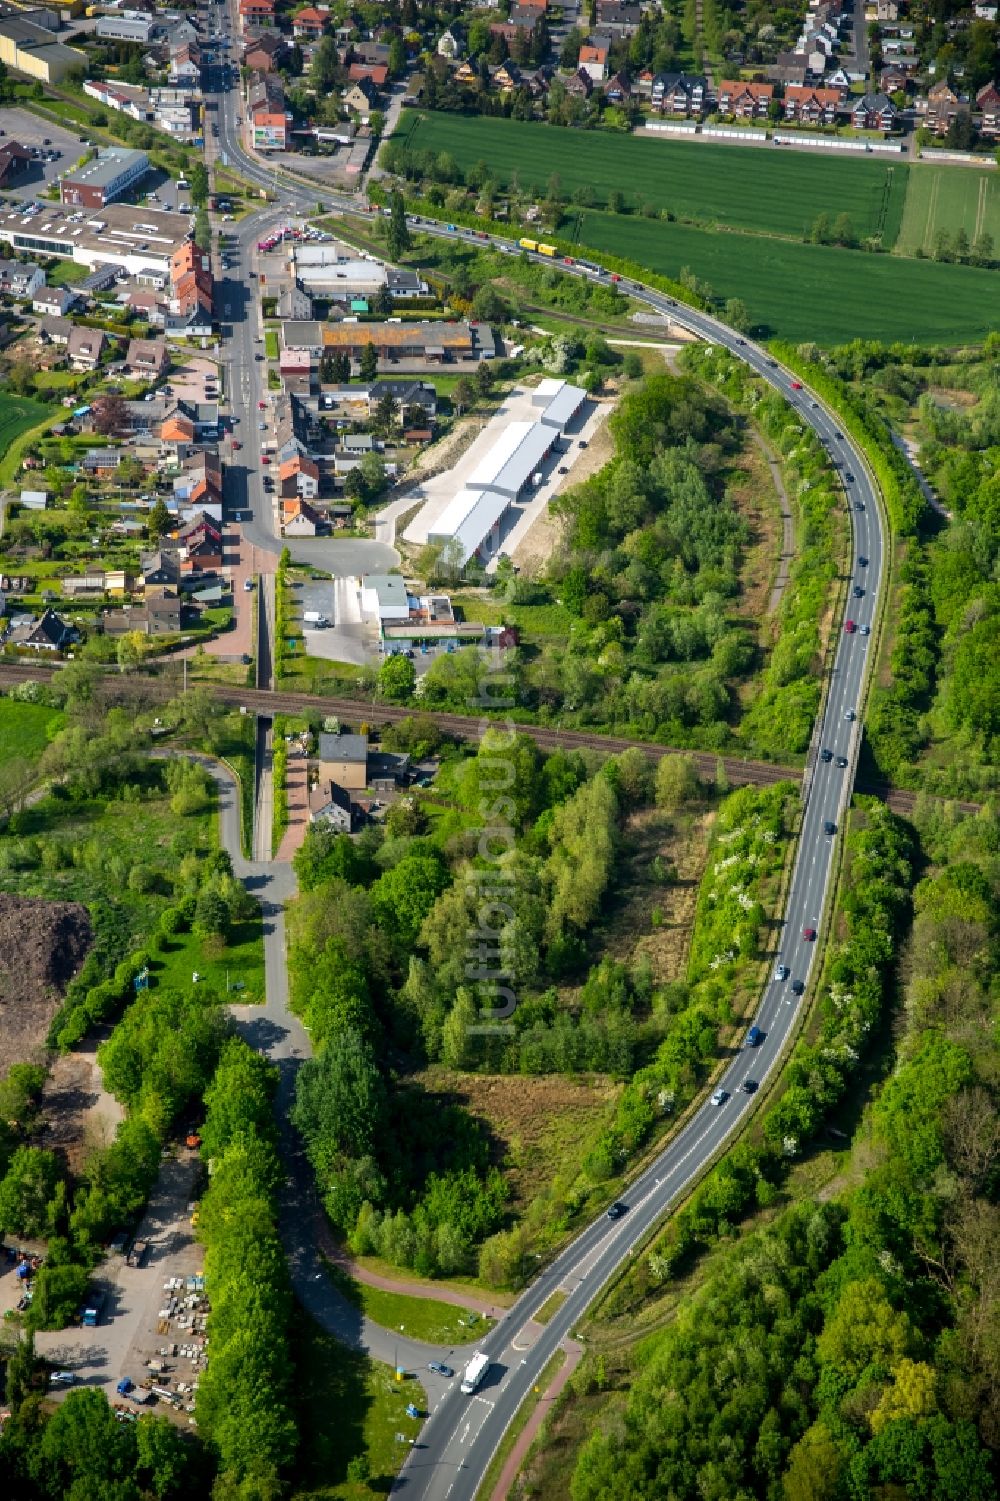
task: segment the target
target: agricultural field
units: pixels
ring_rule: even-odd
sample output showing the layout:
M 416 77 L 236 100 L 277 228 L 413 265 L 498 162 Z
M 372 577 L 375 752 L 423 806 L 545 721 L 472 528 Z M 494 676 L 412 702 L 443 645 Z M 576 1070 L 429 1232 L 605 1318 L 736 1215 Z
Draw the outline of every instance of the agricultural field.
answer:
M 61 711 L 45 705 L 18 702 L 0 696 L 0 765 L 17 758 L 34 763 L 50 740 L 64 726 L 65 718 Z
M 683 218 L 714 222 L 763 234 L 803 238 L 819 214 L 847 214 L 859 239 L 880 234 L 885 248 L 893 248 L 899 231 L 909 167 L 904 164 L 810 156 L 801 153 L 619 136 L 589 131 L 584 140 L 572 130 L 509 120 L 427 114 L 414 116 L 407 134 L 398 138 L 408 149 L 449 154 L 464 171 L 482 160 L 506 183 L 516 175 L 523 190 L 534 188 L 544 195 L 552 174 L 558 175 L 563 194 L 570 199 L 580 190 L 592 190 L 594 206 L 607 206 L 611 192 L 621 190 L 629 207 L 636 204 L 635 183 L 643 201 Z
M 977 268 L 875 255 L 832 247 L 768 240 L 671 223 L 590 212 L 580 215 L 579 244 L 600 251 L 623 256 L 673 278 L 688 266 L 722 298 L 743 298 L 753 321 L 772 335 L 824 344 L 839 344 L 862 333 L 866 338 L 932 344 L 981 341 L 997 323 L 997 272 Z
M 49 413 L 50 409 L 42 403 L 29 398 L 0 393 L 0 453 L 5 453 L 21 434 L 40 424 Z
M 905 254 L 932 253 L 938 231 L 945 230 L 951 235 L 963 228 L 971 244 L 981 234 L 991 235 L 995 245 L 1000 245 L 1000 175 L 995 171 L 924 163 L 911 166 L 896 251 Z

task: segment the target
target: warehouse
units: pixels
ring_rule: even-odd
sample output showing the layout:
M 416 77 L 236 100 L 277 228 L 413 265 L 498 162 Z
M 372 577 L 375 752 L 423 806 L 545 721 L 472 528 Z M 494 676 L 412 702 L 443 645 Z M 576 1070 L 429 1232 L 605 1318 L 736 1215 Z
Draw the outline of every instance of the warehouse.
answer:
M 98 21 L 95 29 L 98 39 L 148 44 L 158 29 L 157 21 L 151 16 L 138 15 L 133 12 L 128 15 L 104 15 Z
M 545 425 L 563 430 L 571 424 L 579 412 L 586 398 L 585 390 L 557 378 L 551 377 L 542 380 L 532 396 L 532 405 L 542 408 L 539 419 Z
M 15 16 L 8 16 L 0 22 L 0 61 L 6 66 L 44 83 L 59 83 L 71 69 L 87 67 L 86 53 L 57 41 L 50 30 Z
M 145 176 L 149 168 L 149 161 L 146 152 L 127 148 L 111 147 L 100 151 L 97 157 L 61 179 L 60 184 L 61 201 L 65 204 L 90 208 L 101 208 L 121 197 Z
M 69 259 L 92 270 L 110 263 L 123 268 L 129 275 L 141 277 L 159 273 L 169 281 L 172 255 L 186 243 L 191 232 L 187 216 L 159 210 L 114 203 L 101 210 L 100 217 L 90 218 L 85 210 L 70 211 L 58 205 L 38 202 L 14 209 L 0 209 L 0 242 L 6 242 L 17 251 Z

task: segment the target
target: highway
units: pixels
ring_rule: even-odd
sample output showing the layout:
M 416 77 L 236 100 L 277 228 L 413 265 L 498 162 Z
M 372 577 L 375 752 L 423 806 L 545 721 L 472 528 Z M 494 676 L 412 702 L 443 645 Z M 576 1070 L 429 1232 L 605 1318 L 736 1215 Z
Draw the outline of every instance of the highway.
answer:
M 600 1292 L 641 1241 L 745 1123 L 755 1101 L 742 1087 L 748 1077 L 763 1086 L 777 1066 L 805 999 L 821 952 L 839 831 L 856 775 L 864 684 L 875 624 L 884 568 L 883 518 L 862 454 L 838 431 L 835 418 L 761 348 L 712 317 L 628 280 L 620 290 L 745 361 L 789 401 L 841 466 L 853 536 L 852 561 L 846 605 L 833 656 L 829 687 L 805 777 L 801 832 L 773 963 L 789 968 L 784 980 L 773 969 L 754 1019 L 764 1035 L 758 1047 L 739 1050 L 715 1081 L 727 1096 L 721 1106 L 706 1100 L 624 1195 L 629 1211 L 616 1222 L 602 1216 L 574 1239 L 522 1296 L 482 1345 L 493 1363 L 480 1389 L 472 1396 L 461 1395 L 457 1377 L 438 1400 L 397 1479 L 392 1493 L 438 1501 L 471 1501 L 510 1422 L 537 1383 L 545 1365 Z M 249 179 L 280 194 L 280 204 L 240 222 L 233 276 L 220 294 L 234 412 L 242 413 L 243 473 L 257 476 L 247 499 L 255 517 L 245 530 L 251 541 L 274 548 L 276 540 L 270 502 L 259 487 L 259 446 L 255 414 L 266 384 L 265 365 L 258 360 L 259 314 L 249 275 L 254 244 L 267 223 L 314 208 L 314 194 L 255 161 L 242 147 L 236 118 L 241 107 L 233 91 L 221 91 L 216 118 L 229 163 Z M 517 245 L 420 219 L 419 231 L 518 253 Z M 527 1321 L 556 1288 L 567 1293 L 566 1301 L 532 1340 Z M 593 270 L 540 258 L 567 274 L 594 277 Z M 355 201 L 322 193 L 328 205 L 358 212 Z M 234 5 L 228 23 L 235 36 Z

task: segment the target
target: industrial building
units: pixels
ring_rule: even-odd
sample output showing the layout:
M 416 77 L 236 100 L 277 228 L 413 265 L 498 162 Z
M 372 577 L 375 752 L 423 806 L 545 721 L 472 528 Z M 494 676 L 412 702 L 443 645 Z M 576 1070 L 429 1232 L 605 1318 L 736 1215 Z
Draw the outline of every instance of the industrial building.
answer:
M 82 208 L 72 213 L 60 205 L 40 201 L 12 209 L 0 209 L 0 239 L 17 251 L 71 259 L 92 271 L 107 264 L 120 266 L 125 273 L 149 284 L 165 284 L 170 278 L 172 256 L 189 240 L 190 226 L 187 216 L 149 208 L 113 203 L 101 210 L 99 216 L 91 217 Z
M 97 157 L 62 178 L 60 182 L 60 196 L 63 204 L 90 208 L 101 208 L 120 198 L 145 176 L 149 168 L 149 159 L 144 151 L 110 146 L 100 151 Z
M 87 67 L 87 55 L 56 40 L 51 30 L 15 16 L 9 16 L 0 21 L 0 60 L 5 66 L 44 83 L 59 83 L 71 69 Z
M 305 291 L 316 297 L 343 300 L 359 297 L 372 298 L 385 287 L 395 299 L 405 299 L 428 295 L 428 286 L 415 272 L 393 268 L 372 259 L 341 258 L 334 244 L 298 244 L 292 250 L 294 278 Z
M 159 28 L 155 17 L 141 13 L 129 12 L 124 14 L 103 15 L 98 19 L 95 30 L 98 39 L 148 44 Z
M 539 411 L 536 421 L 508 421 L 460 489 L 429 528 L 427 541 L 458 545 L 461 564 L 477 553 L 487 556 L 496 549 L 502 518 L 530 485 L 557 443 L 564 428 L 574 420 L 587 396 L 584 390 L 557 379 L 546 379 L 532 394 L 532 407 Z

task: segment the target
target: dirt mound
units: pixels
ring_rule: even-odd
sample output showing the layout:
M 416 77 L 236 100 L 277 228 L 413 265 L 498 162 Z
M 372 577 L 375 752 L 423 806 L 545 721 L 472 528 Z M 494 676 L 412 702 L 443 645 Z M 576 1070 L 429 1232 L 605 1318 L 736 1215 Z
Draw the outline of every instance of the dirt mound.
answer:
M 51 1021 L 68 984 L 78 970 L 92 942 L 90 919 L 86 908 L 77 903 L 36 900 L 0 892 L 0 1073 L 15 1062 L 34 1060 L 43 1044 Z

